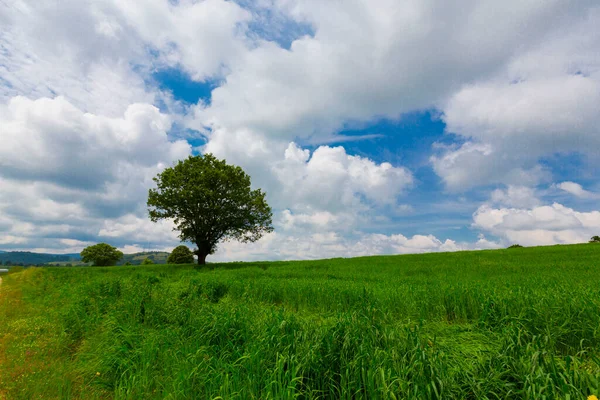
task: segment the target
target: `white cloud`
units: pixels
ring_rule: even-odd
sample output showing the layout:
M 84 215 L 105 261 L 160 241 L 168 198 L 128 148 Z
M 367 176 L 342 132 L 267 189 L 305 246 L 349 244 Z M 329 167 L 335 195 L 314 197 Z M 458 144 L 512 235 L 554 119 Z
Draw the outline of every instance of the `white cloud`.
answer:
M 492 192 L 490 199 L 492 203 L 510 207 L 518 207 L 525 208 L 534 207 L 540 204 L 540 201 L 537 197 L 535 189 L 529 187 L 519 186 L 514 186 L 510 185 L 505 190 L 497 189 Z
M 283 203 L 294 208 L 299 209 L 306 207 L 329 210 L 339 210 L 351 208 L 358 208 L 366 202 L 371 202 L 375 205 L 390 204 L 395 204 L 397 199 L 413 182 L 412 174 L 407 169 L 400 167 L 394 167 L 388 163 L 375 164 L 371 159 L 348 155 L 342 147 L 319 146 L 312 154 L 307 150 L 303 150 L 294 143 L 290 143 L 284 154 L 284 160 L 274 165 L 273 170 L 283 188 L 281 194 Z
M 228 70 L 228 65 L 238 59 L 252 43 L 245 35 L 245 25 L 252 15 L 232 1 L 218 0 L 191 1 L 185 0 L 174 3 L 168 0 L 146 0 L 134 2 L 106 0 L 82 3 L 76 0 L 65 0 L 58 3 L 53 0 L 16 0 L 0 4 L 0 102 L 6 102 L 12 97 L 22 95 L 33 99 L 62 95 L 81 110 L 103 115 L 118 116 L 133 102 L 162 103 L 175 109 L 169 95 L 150 85 L 152 71 L 167 67 L 181 67 L 195 79 L 201 80 L 211 77 L 219 77 Z
M 315 1 L 278 1 L 282 9 L 290 15 L 313 26 L 316 35 L 296 39 L 288 51 L 268 42 L 247 52 L 227 77 L 225 84 L 214 90 L 210 106 L 198 110 L 197 116 L 203 123 L 232 130 L 251 129 L 268 135 L 293 139 L 297 137 L 326 137 L 346 121 L 366 121 L 383 116 L 396 118 L 405 112 L 434 106 L 465 84 L 484 78 L 508 65 L 513 57 L 545 39 L 549 31 L 557 31 L 585 17 L 590 3 L 582 0 L 579 7 L 568 7 L 560 1 L 540 3 L 536 1 L 484 2 L 465 1 L 459 6 L 433 1 L 396 1 L 382 0 L 377 3 L 357 0 L 343 3 Z
M 132 102 L 154 102 L 158 95 L 157 90 L 148 90 L 143 78 L 134 69 L 147 69 L 146 51 L 133 30 L 125 29 L 117 12 L 108 1 L 87 2 L 87 6 L 78 1 L 70 0 L 58 2 L 47 0 L 19 0 L 0 3 L 0 15 L 4 15 L 4 23 L 0 24 L 0 104 L 16 96 L 24 96 L 34 99 L 62 95 L 82 110 L 111 116 L 120 115 Z
M 190 153 L 189 144 L 167 140 L 171 125 L 182 117 L 173 113 L 190 111 L 183 121 L 209 138 L 204 149 L 243 167 L 252 175 L 254 185 L 264 188 L 276 210 L 277 231 L 255 245 L 225 244 L 219 258 L 285 258 L 405 252 L 495 246 L 484 238 L 472 245 L 432 237 L 365 233 L 365 222 L 386 220 L 390 213 L 411 211 L 406 192 L 414 186 L 412 173 L 406 168 L 349 154 L 343 147 L 320 146 L 310 151 L 293 143 L 325 144 L 338 140 L 337 131 L 346 124 L 399 117 L 406 112 L 439 107 L 450 131 L 463 136 L 465 144 L 442 149 L 431 158 L 435 170 L 453 191 L 497 182 L 512 185 L 491 195 L 497 207 L 537 208 L 536 195 L 518 187 L 551 180 L 550 171 L 538 165 L 539 157 L 558 152 L 581 151 L 591 156 L 598 147 L 598 118 L 594 105 L 599 103 L 598 16 L 595 0 L 558 1 L 464 1 L 457 3 L 434 1 L 353 0 L 343 3 L 312 0 L 269 0 L 250 6 L 268 8 L 278 20 L 265 29 L 285 28 L 285 19 L 310 26 L 315 35 L 297 38 L 288 49 L 263 39 L 251 26 L 266 15 L 225 0 L 144 0 L 136 3 L 111 0 L 86 1 L 21 0 L 0 4 L 0 183 L 0 222 L 6 242 L 37 248 L 76 247 L 103 237 L 128 250 L 146 241 L 158 246 L 176 241 L 170 227 L 150 224 L 145 217 L 145 198 L 153 176 L 170 163 Z M 167 67 L 182 69 L 195 79 L 222 78 L 222 85 L 213 91 L 211 102 L 187 110 L 153 85 L 152 72 Z M 276 32 L 262 32 L 267 37 L 279 37 Z
M 3 189 L 0 193 L 0 215 L 7 226 L 6 234 L 24 238 L 29 245 L 43 240 L 46 247 L 63 245 L 66 239 L 94 238 L 102 234 L 101 227 L 105 221 L 129 215 L 132 229 L 136 227 L 135 218 L 142 216 L 146 219 L 144 203 L 153 177 L 165 167 L 190 154 L 190 145 L 184 141 L 170 142 L 167 137 L 171 119 L 152 106 L 145 104 L 131 104 L 121 118 L 110 118 L 82 112 L 63 98 L 31 100 L 17 96 L 6 105 L 0 105 L 0 119 L 2 146 L 0 150 L 0 180 Z M 136 241 L 143 239 L 125 232 L 118 239 Z M 146 225 L 145 230 L 149 235 L 155 232 Z M 164 237 L 155 237 L 157 242 Z
M 524 186 L 535 185 L 542 181 L 550 179 L 550 173 L 534 161 L 525 162 L 513 152 L 499 151 L 489 144 L 483 143 L 466 142 L 458 148 L 451 148 L 439 155 L 431 156 L 430 160 L 434 170 L 444 181 L 448 190 L 457 191 L 478 186 L 502 183 L 515 186 Z
M 170 118 L 148 104 L 131 104 L 122 118 L 110 118 L 83 113 L 62 97 L 32 101 L 22 97 L 15 97 L 5 106 L 0 106 L 0 118 L 3 145 L 0 149 L 0 165 L 5 178 L 51 182 L 70 187 L 95 189 L 108 182 L 117 181 L 129 164 L 147 168 L 156 166 L 160 162 L 170 163 L 189 154 L 190 146 L 186 141 L 168 142 L 167 132 L 170 128 Z
M 463 136 L 468 141 L 459 148 L 451 148 L 432 158 L 433 167 L 451 190 L 463 190 L 489 182 L 519 185 L 535 185 L 551 179 L 551 175 L 538 164 L 543 157 L 580 153 L 593 160 L 600 158 L 600 119 L 596 106 L 600 101 L 600 32 L 597 28 L 600 17 L 600 8 L 590 8 L 578 23 L 574 23 L 564 29 L 550 32 L 546 40 L 535 44 L 527 51 L 516 54 L 506 66 L 489 79 L 477 81 L 463 87 L 442 104 L 444 121 L 447 125 L 447 131 Z
M 459 189 L 471 187 L 488 182 L 500 182 L 510 184 L 535 184 L 551 178 L 537 163 L 541 157 L 557 153 L 566 154 L 577 152 L 594 157 L 600 156 L 600 130 L 600 118 L 594 105 L 600 103 L 600 74 L 596 77 L 590 77 L 566 75 L 559 78 L 513 83 L 498 83 L 469 87 L 457 93 L 446 106 L 444 117 L 448 131 L 458 133 L 472 140 L 459 148 L 432 158 L 434 169 L 443 178 L 450 189 Z
M 500 248 L 499 244 L 482 238 L 475 243 L 459 243 L 449 239 L 442 241 L 432 235 L 415 235 L 410 238 L 400 234 L 387 235 L 379 234 L 360 234 L 351 236 L 343 235 L 330 231 L 299 235 L 292 235 L 275 231 L 256 243 L 247 244 L 228 242 L 221 245 L 212 260 L 218 261 L 251 260 L 280 259 L 286 260 L 299 259 L 312 259 L 342 257 L 353 257 L 386 254 L 405 254 L 447 251 L 474 250 L 479 249 Z
M 110 2 L 122 13 L 127 24 L 133 28 L 145 43 L 149 43 L 160 52 L 161 61 L 168 65 L 175 66 L 181 65 L 190 73 L 193 79 L 202 80 L 226 72 L 229 65 L 235 62 L 246 49 L 245 24 L 251 19 L 251 14 L 233 1 L 215 0 L 205 0 L 200 2 L 188 0 L 179 1 L 176 5 L 166 0 L 145 0 L 133 2 L 115 0 Z
M 574 182 L 566 181 L 556 185 L 556 187 L 576 197 L 585 199 L 589 199 L 600 198 L 600 194 L 599 194 L 585 190 L 580 184 Z
M 473 214 L 474 227 L 490 233 L 513 243 L 518 243 L 525 246 L 577 243 L 587 242 L 591 236 L 597 235 L 600 224 L 600 211 L 579 212 L 557 203 L 550 206 L 539 206 L 528 209 L 512 208 L 493 208 L 487 204 L 482 206 Z

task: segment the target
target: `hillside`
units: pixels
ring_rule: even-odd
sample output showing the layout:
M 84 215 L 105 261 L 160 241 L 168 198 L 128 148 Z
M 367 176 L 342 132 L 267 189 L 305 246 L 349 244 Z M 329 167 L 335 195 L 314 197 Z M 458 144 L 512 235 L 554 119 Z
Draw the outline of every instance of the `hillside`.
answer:
M 125 254 L 123 258 L 119 261 L 118 265 L 123 265 L 128 262 L 133 265 L 139 265 L 147 258 L 151 260 L 156 264 L 166 264 L 169 253 L 167 252 L 142 252 L 138 253 L 130 254 Z
M 79 260 L 79 256 L 71 255 L 62 255 L 39 253 L 16 251 L 9 252 L 0 252 L 0 261 L 2 264 L 19 265 L 40 265 L 53 262 L 69 262 Z
M 0 252 L 0 262 L 4 265 L 21 265 L 25 266 L 34 265 L 69 266 L 84 266 L 88 264 L 81 262 L 81 258 L 79 254 L 52 254 L 28 252 L 21 252 L 15 251 L 13 252 Z M 169 254 L 168 252 L 156 252 L 144 252 L 129 254 L 125 254 L 117 265 L 123 265 L 128 262 L 133 265 L 140 265 L 147 257 L 156 264 L 165 264 Z
M 200 269 L 190 266 L 167 266 L 87 268 L 37 268 L 6 275 L 0 293 L 0 382 L 0 398 L 71 398 L 164 399 L 209 398 L 332 399 L 336 398 L 405 399 L 583 399 L 599 392 L 600 368 L 600 245 L 587 244 L 503 250 L 307 261 L 216 264 Z

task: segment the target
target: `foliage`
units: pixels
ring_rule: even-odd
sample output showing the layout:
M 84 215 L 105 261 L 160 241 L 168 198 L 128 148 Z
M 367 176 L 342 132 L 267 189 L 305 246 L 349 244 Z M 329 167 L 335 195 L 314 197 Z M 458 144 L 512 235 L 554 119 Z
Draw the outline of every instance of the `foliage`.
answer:
M 95 269 L 83 268 L 34 268 L 3 277 L 0 307 L 0 385 L 7 398 L 73 398 L 158 399 L 213 398 L 236 399 L 543 399 L 582 399 L 599 392 L 600 366 L 599 268 L 593 268 L 600 256 L 600 246 L 585 244 L 522 249 L 517 252 L 506 250 L 290 262 L 215 264 L 215 269 L 195 269 L 191 266 Z
M 192 251 L 188 247 L 184 245 L 180 245 L 173 249 L 167 260 L 167 264 L 190 264 L 194 263 L 194 259 Z
M 124 265 L 127 266 L 131 266 L 132 265 L 131 262 L 128 261 L 127 263 L 126 261 Z
M 600 243 L 600 236 L 594 236 L 590 239 L 590 243 Z
M 212 254 L 220 241 L 235 240 L 243 242 L 253 242 L 272 230 L 272 212 L 265 199 L 265 194 L 260 189 L 252 190 L 250 178 L 240 167 L 229 165 L 223 160 L 219 160 L 209 153 L 202 156 L 192 156 L 172 167 L 166 169 L 153 179 L 157 185 L 157 189 L 150 189 L 147 203 L 151 220 L 155 222 L 161 219 L 173 219 L 181 241 L 189 241 L 195 243 L 198 248 L 196 252 L 199 264 L 204 264 L 207 255 Z
M 152 265 L 155 263 L 149 258 L 145 258 L 142 263 L 142 265 Z
M 123 253 L 116 248 L 105 243 L 100 243 L 95 245 L 87 247 L 81 252 L 82 261 L 87 263 L 91 262 L 95 266 L 109 266 L 114 265 L 123 257 Z
M 523 248 L 523 246 L 518 244 L 514 244 L 508 247 L 509 249 L 516 248 Z

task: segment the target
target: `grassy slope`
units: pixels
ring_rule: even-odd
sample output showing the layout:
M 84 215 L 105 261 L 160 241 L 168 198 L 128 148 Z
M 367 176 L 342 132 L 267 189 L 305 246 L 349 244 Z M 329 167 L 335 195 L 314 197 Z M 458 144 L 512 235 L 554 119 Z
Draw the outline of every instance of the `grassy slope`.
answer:
M 0 292 L 0 399 L 61 398 L 241 398 L 340 398 L 483 399 L 487 398 L 578 399 L 598 392 L 600 369 L 600 245 L 576 245 L 492 251 L 271 263 L 215 264 L 215 269 L 194 270 L 191 266 L 32 269 L 6 276 Z

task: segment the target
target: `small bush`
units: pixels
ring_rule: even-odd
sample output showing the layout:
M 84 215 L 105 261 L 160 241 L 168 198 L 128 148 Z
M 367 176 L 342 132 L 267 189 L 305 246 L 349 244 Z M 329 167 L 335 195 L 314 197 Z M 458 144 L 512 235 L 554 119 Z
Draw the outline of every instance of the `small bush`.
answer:
M 83 262 L 88 263 L 93 263 L 93 266 L 110 266 L 114 265 L 123 257 L 123 253 L 116 248 L 105 243 L 100 243 L 95 245 L 86 247 L 80 254 Z
M 180 245 L 173 249 L 167 260 L 167 264 L 190 264 L 194 263 L 194 259 L 193 254 L 188 247 L 184 245 Z
M 149 258 L 145 258 L 142 263 L 142 265 L 150 265 L 154 264 L 153 260 Z
M 523 248 L 523 246 L 518 244 L 514 244 L 508 247 L 509 249 L 516 248 Z

